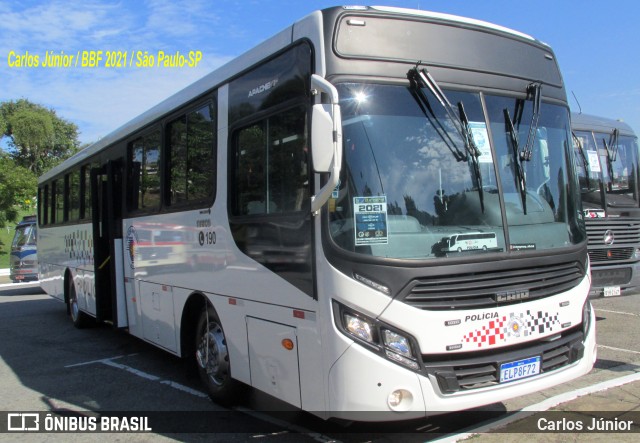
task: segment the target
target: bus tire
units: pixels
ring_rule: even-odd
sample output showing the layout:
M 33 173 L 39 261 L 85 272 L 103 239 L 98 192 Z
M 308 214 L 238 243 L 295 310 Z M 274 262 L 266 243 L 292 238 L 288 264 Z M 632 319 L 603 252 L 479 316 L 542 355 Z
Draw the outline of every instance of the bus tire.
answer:
M 79 308 L 77 294 L 75 287 L 75 285 L 70 278 L 68 281 L 68 309 L 70 317 L 74 326 L 79 329 L 86 328 L 89 324 L 89 316 L 83 312 Z
M 195 356 L 197 371 L 206 388 L 208 396 L 215 402 L 222 405 L 228 406 L 237 401 L 242 385 L 231 377 L 230 362 L 224 332 L 218 316 L 214 309 L 208 305 L 207 310 L 203 310 L 198 321 L 196 333 Z

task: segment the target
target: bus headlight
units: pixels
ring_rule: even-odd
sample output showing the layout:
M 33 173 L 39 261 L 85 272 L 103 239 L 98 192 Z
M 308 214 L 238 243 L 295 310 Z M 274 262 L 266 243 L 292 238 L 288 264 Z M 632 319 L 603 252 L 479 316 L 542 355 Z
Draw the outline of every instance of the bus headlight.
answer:
M 359 313 L 339 303 L 334 300 L 334 316 L 338 329 L 351 338 L 366 346 L 367 348 L 393 362 L 409 368 L 415 371 L 420 371 L 418 360 L 419 355 L 417 342 L 409 335 L 397 329 Z
M 346 330 L 351 334 L 361 339 L 373 344 L 374 342 L 373 329 L 373 325 L 361 318 L 355 316 L 348 313 L 344 313 L 344 325 Z
M 392 360 L 398 362 L 415 370 L 419 370 L 419 366 L 414 355 L 413 354 L 410 342 L 408 338 L 396 332 L 386 329 L 382 329 L 382 334 L 386 357 Z

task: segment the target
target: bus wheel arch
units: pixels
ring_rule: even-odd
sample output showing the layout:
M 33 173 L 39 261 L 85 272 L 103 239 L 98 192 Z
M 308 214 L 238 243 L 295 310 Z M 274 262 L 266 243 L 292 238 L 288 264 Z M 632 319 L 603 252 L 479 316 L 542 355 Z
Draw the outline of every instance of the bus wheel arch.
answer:
M 241 392 L 244 385 L 231 377 L 231 366 L 227 348 L 227 343 L 222 323 L 214 307 L 203 294 L 193 294 L 188 301 L 183 315 L 182 324 L 187 329 L 182 329 L 181 338 L 184 349 L 183 356 L 189 357 L 206 389 L 208 395 L 216 403 L 227 406 L 231 405 L 242 397 Z
M 192 358 L 195 353 L 196 334 L 197 324 L 204 306 L 209 304 L 208 300 L 202 293 L 194 292 L 189 297 L 185 304 L 182 314 L 180 326 L 180 335 L 181 357 L 188 359 L 190 364 L 196 361 Z M 195 365 L 190 370 L 194 375 L 196 370 Z

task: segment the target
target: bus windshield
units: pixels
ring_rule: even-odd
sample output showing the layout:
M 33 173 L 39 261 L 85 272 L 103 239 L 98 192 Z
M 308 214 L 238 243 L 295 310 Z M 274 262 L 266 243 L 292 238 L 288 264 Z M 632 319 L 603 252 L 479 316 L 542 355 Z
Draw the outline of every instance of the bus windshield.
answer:
M 577 162 L 576 166 L 579 176 L 583 200 L 586 210 L 605 209 L 601 199 L 600 189 L 604 189 L 608 207 L 637 207 L 639 203 L 635 175 L 639 165 L 638 156 L 638 145 L 635 137 L 620 135 L 616 137 L 600 132 L 593 133 L 585 131 L 575 131 L 576 136 L 587 160 L 586 164 Z
M 426 89 L 423 94 L 427 99 L 417 100 L 413 91 L 405 86 L 346 83 L 338 86 L 343 120 L 344 159 L 339 186 L 335 189 L 329 207 L 331 236 L 337 245 L 348 251 L 388 258 L 419 259 L 492 252 L 524 251 L 561 248 L 584 240 L 579 202 L 576 197 L 577 181 L 566 165 L 572 164 L 568 109 L 542 102 L 534 131 L 529 131 L 535 106 L 531 100 L 448 90 L 443 92 L 456 110 L 463 107 L 467 124 L 478 152 L 476 156 L 467 148 L 454 120 Z M 514 132 L 524 146 L 530 132 L 535 133 L 529 161 L 520 161 L 512 145 Z M 452 241 L 465 234 L 472 234 L 476 238 L 467 242 L 468 247 L 452 247 Z M 506 114 L 511 115 L 513 131 L 509 129 Z M 525 193 L 520 186 L 520 179 L 526 179 Z
M 15 249 L 25 246 L 36 246 L 36 224 L 25 224 L 23 225 L 18 225 L 16 228 L 15 234 L 13 239 L 12 246 Z

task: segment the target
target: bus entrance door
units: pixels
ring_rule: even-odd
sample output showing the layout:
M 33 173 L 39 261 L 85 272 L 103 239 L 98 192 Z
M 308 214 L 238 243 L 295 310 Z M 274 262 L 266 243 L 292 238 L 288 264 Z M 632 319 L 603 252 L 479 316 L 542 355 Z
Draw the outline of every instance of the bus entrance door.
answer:
M 94 250 L 96 303 L 96 320 L 111 322 L 114 327 L 122 328 L 127 326 L 127 320 L 124 288 L 122 218 L 122 162 L 110 160 L 105 164 L 91 170 L 91 176 Z

